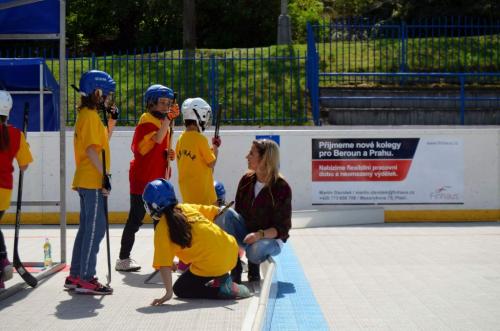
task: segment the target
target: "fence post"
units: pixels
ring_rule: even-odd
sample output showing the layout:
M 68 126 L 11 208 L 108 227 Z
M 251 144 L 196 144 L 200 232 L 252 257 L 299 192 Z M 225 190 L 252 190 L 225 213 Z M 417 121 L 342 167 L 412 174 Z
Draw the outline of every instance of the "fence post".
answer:
M 319 56 L 316 50 L 314 32 L 311 24 L 308 21 L 307 26 L 307 55 L 306 64 L 307 68 L 306 72 L 307 76 L 306 83 L 310 98 L 312 111 L 313 119 L 314 124 L 318 126 L 322 124 L 320 122 L 319 99 Z
M 401 46 L 400 45 L 401 52 L 400 61 L 400 72 L 406 72 L 407 70 L 407 53 L 406 55 L 407 49 L 407 27 L 406 23 L 402 20 L 400 28 L 401 29 L 400 34 L 400 40 Z
M 92 53 L 91 60 L 91 69 L 94 70 L 96 69 L 96 58 L 95 53 Z
M 213 114 L 217 114 L 218 117 L 218 106 L 216 92 L 216 62 L 215 55 L 211 53 L 209 63 L 209 86 L 208 90 L 209 94 L 210 102 L 214 111 L 213 110 Z M 212 123 L 215 123 L 215 116 L 212 116 Z
M 465 77 L 463 73 L 459 75 L 460 85 L 460 123 L 461 125 L 465 125 L 465 86 Z

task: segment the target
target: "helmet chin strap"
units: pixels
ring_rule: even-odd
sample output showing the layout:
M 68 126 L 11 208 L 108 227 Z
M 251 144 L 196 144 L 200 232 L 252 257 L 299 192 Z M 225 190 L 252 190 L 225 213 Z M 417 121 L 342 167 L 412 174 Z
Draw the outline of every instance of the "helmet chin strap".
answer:
M 198 120 L 198 125 L 201 127 L 202 131 L 205 131 L 205 122 L 202 121 L 200 116 L 199 116 L 198 112 L 194 107 L 193 110 Z
M 165 118 L 167 114 L 165 113 L 164 113 L 157 111 L 151 111 L 151 114 L 156 118 L 161 120 L 165 119 Z

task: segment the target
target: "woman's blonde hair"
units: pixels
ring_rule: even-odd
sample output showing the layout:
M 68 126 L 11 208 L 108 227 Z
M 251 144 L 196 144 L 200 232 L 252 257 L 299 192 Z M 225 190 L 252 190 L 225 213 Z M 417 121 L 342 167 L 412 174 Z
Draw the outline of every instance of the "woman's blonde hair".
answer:
M 261 159 L 261 163 L 260 165 L 265 175 L 265 184 L 269 186 L 277 181 L 281 176 L 279 172 L 280 161 L 279 148 L 277 144 L 273 140 L 265 139 L 255 140 L 252 143 L 256 148 Z

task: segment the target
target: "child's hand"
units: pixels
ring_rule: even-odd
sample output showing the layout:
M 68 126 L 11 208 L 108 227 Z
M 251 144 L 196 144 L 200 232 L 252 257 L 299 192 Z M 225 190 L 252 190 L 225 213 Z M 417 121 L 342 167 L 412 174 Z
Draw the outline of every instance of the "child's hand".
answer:
M 213 137 L 212 140 L 212 145 L 214 145 L 218 147 L 222 146 L 221 145 L 221 138 L 219 137 Z
M 179 116 L 180 113 L 178 104 L 177 103 L 173 105 L 172 105 L 170 109 L 167 113 L 167 118 L 171 121 Z
M 153 306 L 157 306 L 162 304 L 167 301 L 171 299 L 173 295 L 173 293 L 172 291 L 168 291 L 163 297 L 156 299 L 155 298 L 151 304 Z
M 103 194 L 107 196 L 110 193 L 111 189 L 111 174 L 105 174 L 103 177 L 102 184 L 102 188 Z
M 170 161 L 174 161 L 176 156 L 175 151 L 173 149 L 169 149 L 168 152 L 168 157 Z
M 119 109 L 116 105 L 112 105 L 111 107 L 106 108 L 106 112 L 110 114 L 111 119 L 116 120 L 118 119 L 120 113 Z

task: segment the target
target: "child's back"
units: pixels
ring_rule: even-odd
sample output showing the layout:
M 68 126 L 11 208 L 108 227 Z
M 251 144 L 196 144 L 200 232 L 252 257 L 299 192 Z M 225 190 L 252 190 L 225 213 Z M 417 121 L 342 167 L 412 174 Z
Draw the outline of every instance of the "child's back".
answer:
M 211 113 L 211 107 L 206 101 L 200 98 L 185 99 L 182 108 L 183 119 L 186 129 L 179 138 L 176 145 L 176 152 L 178 169 L 179 185 L 182 197 L 184 203 L 211 205 L 216 199 L 216 195 L 213 183 L 213 169 L 215 165 L 218 153 L 218 146 L 220 146 L 220 139 L 215 137 L 212 141 L 212 149 L 209 145 L 208 140 L 202 133 L 210 123 Z

